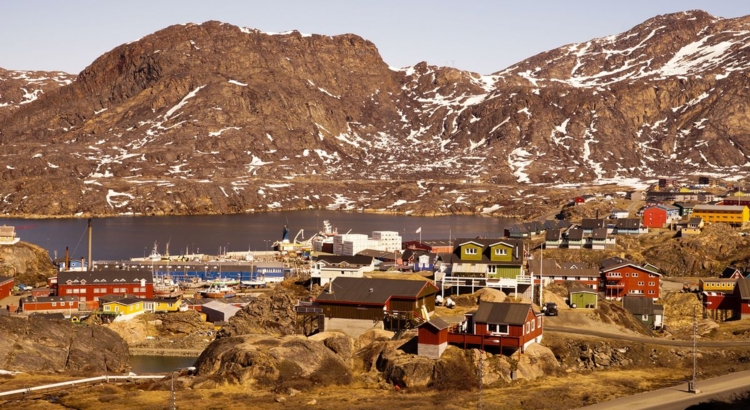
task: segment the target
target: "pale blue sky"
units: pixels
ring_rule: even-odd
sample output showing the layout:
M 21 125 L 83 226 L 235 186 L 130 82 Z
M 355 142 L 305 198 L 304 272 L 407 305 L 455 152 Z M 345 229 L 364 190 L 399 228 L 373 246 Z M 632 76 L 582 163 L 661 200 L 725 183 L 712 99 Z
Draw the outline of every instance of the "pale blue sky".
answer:
M 323 0 L 293 1 L 271 0 L 257 1 L 137 0 L 115 1 L 91 0 L 2 0 L 0 8 L 0 68 L 19 70 L 55 70 L 78 73 L 102 54 L 123 43 L 134 40 L 173 24 L 214 20 L 265 31 L 281 32 L 295 29 L 301 32 L 331 35 L 353 32 L 375 43 L 386 63 L 397 68 L 424 61 L 436 65 L 448 65 L 485 74 L 497 71 L 538 53 L 563 45 L 622 32 L 656 15 L 693 9 L 702 9 L 716 16 L 728 18 L 750 14 L 750 0 L 561 0 L 519 1 L 375 0 L 365 1 Z

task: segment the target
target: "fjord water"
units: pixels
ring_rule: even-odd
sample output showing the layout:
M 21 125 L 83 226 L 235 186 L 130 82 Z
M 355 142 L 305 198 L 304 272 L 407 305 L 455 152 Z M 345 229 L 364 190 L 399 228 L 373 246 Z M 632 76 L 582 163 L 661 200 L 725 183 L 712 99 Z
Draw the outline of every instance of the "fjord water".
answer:
M 339 233 L 350 233 L 369 234 L 375 230 L 398 231 L 405 241 L 420 239 L 420 234 L 415 231 L 421 227 L 421 239 L 437 239 L 485 237 L 501 237 L 504 229 L 516 222 L 511 219 L 469 215 L 426 217 L 365 213 L 352 213 L 322 210 L 200 216 L 120 217 L 93 218 L 92 255 L 95 260 L 120 260 L 136 257 L 148 256 L 157 241 L 159 253 L 165 253 L 165 246 L 169 242 L 169 254 L 174 255 L 189 253 L 219 254 L 225 251 L 270 250 L 274 241 L 281 239 L 283 226 L 289 226 L 289 238 L 293 239 L 302 228 L 304 239 L 323 229 L 323 221 L 328 220 Z M 23 241 L 35 244 L 48 250 L 51 256 L 64 257 L 66 245 L 69 249 L 71 258 L 80 258 L 87 255 L 87 219 L 22 219 L 0 218 L 0 224 L 15 226 L 17 235 Z

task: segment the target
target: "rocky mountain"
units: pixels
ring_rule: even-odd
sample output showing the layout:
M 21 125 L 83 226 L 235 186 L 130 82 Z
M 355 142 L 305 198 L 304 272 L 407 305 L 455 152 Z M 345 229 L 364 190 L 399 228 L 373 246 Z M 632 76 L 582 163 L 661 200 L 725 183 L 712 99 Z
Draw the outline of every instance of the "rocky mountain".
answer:
M 500 214 L 513 198 L 524 196 L 529 183 L 612 182 L 627 178 L 652 178 L 657 175 L 738 174 L 750 164 L 750 122 L 747 115 L 748 17 L 722 20 L 699 10 L 655 17 L 624 33 L 547 51 L 489 76 L 422 63 L 398 70 L 387 66 L 373 43 L 351 34 L 335 36 L 267 33 L 216 22 L 172 26 L 102 55 L 68 84 L 69 77 L 34 74 L 47 79 L 32 102 L 21 82 L 21 73 L 0 72 L 0 135 L 0 212 L 15 215 L 197 214 L 316 208 L 387 211 L 419 214 L 480 212 L 489 208 Z

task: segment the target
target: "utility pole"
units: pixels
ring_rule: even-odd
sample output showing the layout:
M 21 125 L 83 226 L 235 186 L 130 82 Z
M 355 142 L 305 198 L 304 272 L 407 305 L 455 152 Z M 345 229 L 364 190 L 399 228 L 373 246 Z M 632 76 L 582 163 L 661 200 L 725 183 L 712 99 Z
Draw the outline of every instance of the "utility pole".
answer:
M 694 306 L 693 319 L 693 369 L 692 380 L 688 382 L 688 391 L 692 393 L 700 393 L 700 390 L 696 389 L 695 383 L 696 385 L 697 361 L 697 323 L 695 307 Z

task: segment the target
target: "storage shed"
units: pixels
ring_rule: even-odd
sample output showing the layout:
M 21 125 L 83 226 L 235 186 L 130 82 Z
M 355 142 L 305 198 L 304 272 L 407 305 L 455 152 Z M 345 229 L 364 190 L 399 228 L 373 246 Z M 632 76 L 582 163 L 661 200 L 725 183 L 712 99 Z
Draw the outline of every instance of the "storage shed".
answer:
M 569 303 L 571 307 L 578 308 L 596 308 L 598 301 L 598 294 L 596 291 L 589 289 L 590 290 L 582 289 L 571 289 L 569 292 Z
M 447 347 L 448 341 L 448 332 L 449 324 L 441 318 L 434 317 L 428 321 L 421 324 L 418 329 L 418 355 L 438 360 Z

